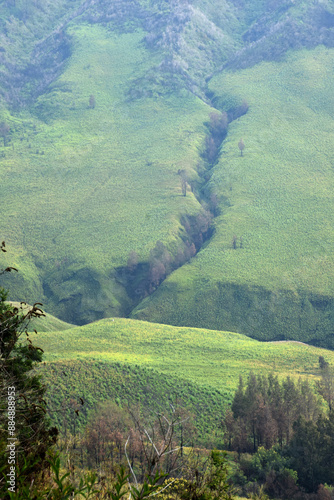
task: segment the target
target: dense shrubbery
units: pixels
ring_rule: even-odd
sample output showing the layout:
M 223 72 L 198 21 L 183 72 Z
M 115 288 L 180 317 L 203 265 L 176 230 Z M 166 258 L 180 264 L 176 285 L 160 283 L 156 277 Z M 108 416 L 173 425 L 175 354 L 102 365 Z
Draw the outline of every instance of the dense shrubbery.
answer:
M 252 490 L 256 491 L 261 483 L 271 498 L 308 499 L 313 500 L 331 497 L 330 489 L 326 490 L 322 485 L 326 483 L 334 484 L 333 463 L 334 435 L 334 411 L 325 412 L 324 401 L 319 398 L 307 381 L 300 380 L 296 383 L 288 377 L 281 382 L 273 375 L 258 377 L 251 373 L 245 387 L 241 378 L 232 405 L 232 409 L 226 413 L 223 424 L 225 429 L 226 444 L 229 448 L 238 451 L 239 472 L 234 475 L 234 481 L 246 493 Z M 326 372 L 330 367 L 322 365 L 322 380 L 318 384 L 318 390 L 322 389 L 330 374 Z M 254 452 L 250 455 L 244 452 Z

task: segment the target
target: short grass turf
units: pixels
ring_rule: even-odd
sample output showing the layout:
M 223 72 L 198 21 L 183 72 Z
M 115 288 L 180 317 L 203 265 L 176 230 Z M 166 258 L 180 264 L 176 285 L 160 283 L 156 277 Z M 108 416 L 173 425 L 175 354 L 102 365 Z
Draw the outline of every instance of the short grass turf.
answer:
M 248 113 L 231 124 L 218 163 L 213 169 L 210 186 L 220 200 L 222 212 L 215 220 L 215 234 L 211 241 L 191 262 L 172 274 L 154 295 L 143 301 L 133 313 L 133 317 L 146 320 L 173 324 L 233 330 L 263 339 L 297 339 L 333 347 L 334 291 L 334 169 L 334 98 L 332 72 L 334 61 L 334 50 L 319 46 L 313 50 L 303 50 L 289 53 L 279 62 L 265 62 L 243 71 L 225 72 L 213 78 L 210 84 L 216 104 L 226 109 L 236 102 L 245 99 L 249 105 Z M 237 147 L 241 137 L 244 141 L 245 149 L 242 158 Z M 232 248 L 234 234 L 237 238 L 237 250 Z

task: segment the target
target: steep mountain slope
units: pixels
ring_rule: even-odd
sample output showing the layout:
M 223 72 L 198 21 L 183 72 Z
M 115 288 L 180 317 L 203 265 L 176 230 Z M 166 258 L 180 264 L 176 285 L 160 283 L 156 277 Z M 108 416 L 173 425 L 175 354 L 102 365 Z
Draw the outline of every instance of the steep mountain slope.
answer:
M 45 301 L 56 314 L 69 321 L 86 322 L 105 315 L 125 314 L 131 302 L 116 271 L 118 267 L 126 265 L 130 250 L 137 252 L 139 260 L 146 259 L 158 240 L 162 240 L 175 253 L 185 250 L 187 237 L 180 221 L 181 214 L 198 215 L 203 210 L 194 195 L 182 196 L 177 171 L 183 163 L 189 165 L 189 173 L 196 177 L 194 166 L 199 158 L 198 150 L 204 136 L 204 123 L 209 107 L 191 95 L 170 97 L 162 101 L 128 102 L 123 92 L 123 83 L 139 73 L 147 58 L 140 44 L 143 33 L 112 35 L 104 27 L 84 27 L 72 29 L 71 35 L 77 47 L 64 73 L 46 94 L 41 95 L 30 109 L 34 113 L 28 121 L 23 114 L 16 118 L 16 131 L 11 139 L 14 148 L 4 147 L 2 197 L 5 209 L 1 214 L 7 245 L 17 253 L 18 259 L 8 258 L 21 272 L 18 278 L 16 297 Z M 97 104 L 94 109 L 89 109 L 89 97 L 93 93 Z
M 0 61 L 1 183 L 0 190 L 2 235 L 11 250 L 7 262 L 21 270 L 11 287 L 13 299 L 42 300 L 49 311 L 67 321 L 81 324 L 112 315 L 127 315 L 140 303 L 133 315 L 156 321 L 234 329 L 260 336 L 281 337 L 289 319 L 294 326 L 289 335 L 316 341 L 330 336 L 332 286 L 318 282 L 331 266 L 332 254 L 328 251 L 301 284 L 293 278 L 280 283 L 280 278 L 300 267 L 309 247 L 314 251 L 319 237 L 315 227 L 308 243 L 302 235 L 307 219 L 301 219 L 297 230 L 291 227 L 277 243 L 269 233 L 282 234 L 282 224 L 294 209 L 291 190 L 281 218 L 270 231 L 253 229 L 262 223 L 255 211 L 236 213 L 254 197 L 250 184 L 263 191 L 269 177 L 263 172 L 267 163 L 284 163 L 292 171 L 320 149 L 317 161 L 324 166 L 323 180 L 315 179 L 319 201 L 309 209 L 321 223 L 321 239 L 327 223 L 322 185 L 332 185 L 329 144 L 327 160 L 322 152 L 321 126 L 331 127 L 326 101 L 330 100 L 331 87 L 324 89 L 319 100 L 314 82 L 317 77 L 325 83 L 333 55 L 303 55 L 305 61 L 319 60 L 319 73 L 301 72 L 307 83 L 299 87 L 300 107 L 285 106 L 291 75 L 297 79 L 297 72 L 284 70 L 299 64 L 299 59 L 282 61 L 288 49 L 312 48 L 321 43 L 333 47 L 334 2 L 278 2 L 271 0 L 209 2 L 205 0 L 188 1 L 104 0 L 33 2 L 7 0 L 0 5 Z M 243 166 L 236 154 L 227 155 L 230 172 L 223 156 L 207 155 L 210 138 L 209 114 L 226 110 L 231 121 L 223 148 L 235 150 L 241 135 L 248 136 Z M 291 129 L 267 114 L 269 100 L 284 116 L 293 115 L 299 136 L 306 136 L 311 128 L 318 132 L 308 154 L 293 160 L 290 147 Z M 274 298 L 282 288 L 282 305 L 271 300 L 270 316 L 265 312 L 263 320 L 247 320 L 241 327 L 239 318 L 258 317 L 259 288 Z M 244 237 L 244 252 L 220 252 L 229 248 L 234 234 Z M 139 303 L 156 289 L 165 277 L 203 249 L 190 265 L 174 273 L 157 292 Z M 265 139 L 251 139 L 251 134 L 270 123 L 272 134 Z M 284 264 L 277 260 L 293 237 L 299 252 L 290 251 Z M 309 206 L 308 191 L 297 189 L 300 212 Z M 270 179 L 272 193 L 278 192 L 281 181 L 279 175 Z M 266 202 L 270 213 L 279 201 L 271 194 Z M 251 140 L 263 144 L 250 159 Z M 307 114 L 308 98 L 318 106 L 312 115 Z M 281 59 L 277 65 L 256 64 L 262 60 Z M 292 304 L 290 316 L 282 316 L 287 300 Z M 283 70 L 275 88 L 271 83 L 274 73 Z M 255 241 L 261 236 L 267 249 L 258 250 Z M 239 117 L 248 107 L 242 104 L 245 98 L 250 106 L 247 116 Z M 307 302 L 300 299 L 290 302 L 291 290 Z M 236 283 L 239 292 L 231 294 L 231 283 Z M 274 141 L 279 133 L 280 148 L 273 148 Z M 256 93 L 257 81 L 262 81 L 261 93 Z M 244 73 L 239 71 L 246 66 L 254 66 Z M 298 315 L 299 326 L 292 321 Z
M 194 258 L 190 264 L 172 274 L 154 295 L 142 302 L 134 312 L 134 317 L 172 324 L 218 328 L 227 328 L 262 339 L 279 339 L 294 338 L 318 345 L 334 347 L 333 326 L 334 303 L 333 272 L 334 245 L 333 222 L 334 155 L 333 142 L 334 107 L 332 74 L 334 51 L 320 47 L 312 51 L 302 51 L 288 54 L 283 63 L 264 63 L 238 73 L 226 72 L 212 80 L 210 86 L 220 102 L 227 103 L 237 95 L 245 97 L 250 107 L 247 115 L 234 122 L 224 143 L 218 164 L 214 167 L 210 185 L 225 206 L 215 223 L 216 232 L 209 245 Z M 237 146 L 242 135 L 246 146 L 242 157 Z M 237 239 L 235 249 L 233 243 L 234 234 Z

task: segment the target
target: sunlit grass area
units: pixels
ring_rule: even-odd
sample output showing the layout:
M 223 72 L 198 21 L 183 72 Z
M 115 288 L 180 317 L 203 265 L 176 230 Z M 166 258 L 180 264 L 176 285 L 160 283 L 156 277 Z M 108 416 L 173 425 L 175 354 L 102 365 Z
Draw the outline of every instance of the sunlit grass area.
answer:
M 118 318 L 102 320 L 88 325 L 68 329 L 64 331 L 39 333 L 34 340 L 43 348 L 48 362 L 55 362 L 62 360 L 93 360 L 102 362 L 119 363 L 152 368 L 162 373 L 175 376 L 193 383 L 231 393 L 237 386 L 239 375 L 246 375 L 252 370 L 256 373 L 267 373 L 271 371 L 283 377 L 290 375 L 294 377 L 305 376 L 313 378 L 319 376 L 318 358 L 322 354 L 329 362 L 334 361 L 334 353 L 300 343 L 290 342 L 267 343 L 254 340 L 239 334 L 192 328 L 153 324 L 140 321 Z

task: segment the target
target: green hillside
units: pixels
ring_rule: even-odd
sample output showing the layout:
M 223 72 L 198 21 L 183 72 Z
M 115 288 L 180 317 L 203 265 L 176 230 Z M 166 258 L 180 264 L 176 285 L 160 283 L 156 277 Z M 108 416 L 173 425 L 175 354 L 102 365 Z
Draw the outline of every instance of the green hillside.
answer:
M 248 114 L 230 125 L 227 137 L 223 144 L 219 161 L 214 168 L 209 184 L 221 201 L 222 212 L 215 220 L 215 233 L 208 246 L 186 265 L 171 275 L 154 295 L 143 301 L 133 313 L 133 317 L 172 324 L 227 329 L 247 334 L 259 339 L 295 339 L 333 348 L 334 280 L 334 266 L 333 199 L 334 177 L 333 170 L 334 142 L 333 125 L 334 111 L 332 71 L 334 51 L 321 46 L 312 51 L 291 52 L 279 63 L 262 63 L 252 68 L 237 72 L 226 72 L 214 78 L 210 84 L 216 102 L 228 107 L 235 98 L 245 98 L 249 105 Z M 245 148 L 242 158 L 238 148 L 240 137 L 244 138 Z M 232 241 L 235 234 L 238 248 L 233 249 Z
M 138 365 L 134 365 L 93 359 L 68 359 L 63 361 L 50 362 L 42 368 L 43 379 L 47 386 L 47 396 L 48 412 L 53 422 L 63 433 L 66 426 L 72 433 L 75 425 L 77 429 L 83 430 L 91 413 L 95 413 L 99 403 L 113 401 L 126 410 L 129 406 L 133 410 L 139 406 L 144 414 L 150 418 L 158 411 L 170 412 L 170 404 L 176 408 L 185 410 L 190 416 L 192 424 L 197 428 L 192 437 L 200 444 L 207 446 L 215 446 L 223 440 L 220 425 L 222 416 L 226 408 L 227 398 L 223 392 L 181 379 L 171 374 L 167 376 L 155 370 Z M 76 409 L 81 409 L 78 417 L 74 413 Z M 80 398 L 85 402 L 81 404 Z
M 14 286 L 17 299 L 40 300 L 48 306 L 48 310 L 69 321 L 90 321 L 100 316 L 126 313 L 130 301 L 122 284 L 115 277 L 117 267 L 126 265 L 129 251 L 136 251 L 139 260 L 148 259 L 149 252 L 160 239 L 176 253 L 184 244 L 180 237 L 184 231 L 180 222 L 181 214 L 197 215 L 203 209 L 193 196 L 182 197 L 177 171 L 183 163 L 189 165 L 189 171 L 194 171 L 204 134 L 204 124 L 210 108 L 192 95 L 168 97 L 162 101 L 144 101 L 128 102 L 123 93 L 123 81 L 131 78 L 149 63 L 140 44 L 143 34 L 138 33 L 115 36 L 101 26 L 73 28 L 71 32 L 76 50 L 65 72 L 47 94 L 39 97 L 34 105 L 32 118 L 22 115 L 15 119 L 16 134 L 12 138 L 13 148 L 3 148 L 3 179 L 1 197 L 6 208 L 1 214 L 1 222 L 10 254 L 7 260 L 21 271 Z M 96 107 L 89 110 L 89 97 L 95 95 Z
M 38 318 L 32 318 L 29 323 L 28 331 L 32 331 L 36 330 L 40 332 L 60 331 L 68 329 L 73 327 L 74 325 L 65 322 L 45 312 L 45 316 Z M 21 304 L 17 302 L 11 302 L 12 306 L 19 308 L 22 314 L 26 314 L 30 310 L 32 306 L 28 305 Z
M 10 300 L 42 301 L 47 311 L 68 323 L 83 324 L 113 316 L 129 316 L 156 322 L 242 332 L 261 339 L 294 338 L 333 348 L 332 333 L 333 289 L 332 284 L 332 138 L 333 94 L 332 81 L 334 9 L 331 2 L 254 1 L 238 2 L 120 0 L 56 0 L 49 2 L 17 0 L 0 3 L 0 224 L 9 251 L 4 264 L 18 268 L 18 275 L 3 278 L 3 285 L 11 290 Z M 220 111 L 226 111 L 229 124 L 215 144 L 214 117 L 225 120 Z M 237 145 L 242 136 L 247 147 L 241 159 Z M 234 235 L 236 244 L 244 248 L 232 249 Z

